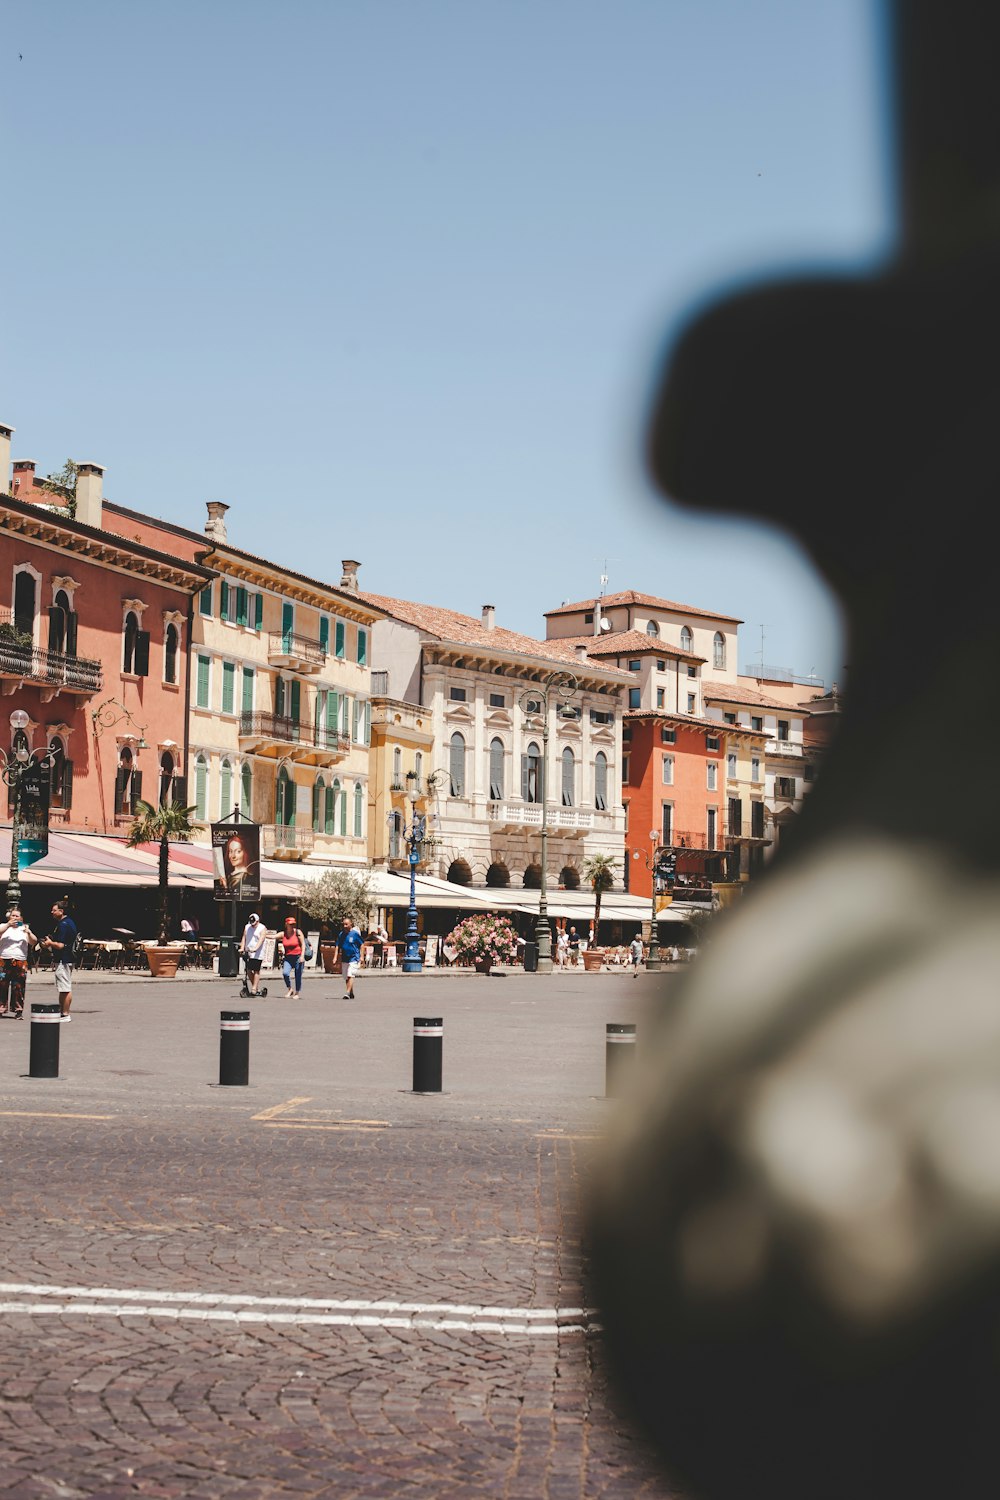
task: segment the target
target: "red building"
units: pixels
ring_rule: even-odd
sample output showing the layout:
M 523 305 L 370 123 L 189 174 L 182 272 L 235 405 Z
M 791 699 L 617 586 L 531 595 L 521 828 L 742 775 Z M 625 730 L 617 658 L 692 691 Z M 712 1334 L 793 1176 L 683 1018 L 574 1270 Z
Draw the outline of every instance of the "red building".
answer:
M 137 797 L 154 802 L 188 801 L 182 772 L 186 763 L 189 683 L 188 648 L 193 597 L 215 576 L 211 569 L 101 529 L 102 469 L 94 464 L 79 465 L 75 497 L 59 491 L 37 477 L 31 460 L 14 463 L 10 493 L 0 493 L 0 687 L 7 713 L 19 708 L 28 714 L 27 740 L 32 751 L 52 745 L 50 826 L 109 833 L 126 825 Z M 6 488 L 11 429 L 0 425 L 0 481 Z

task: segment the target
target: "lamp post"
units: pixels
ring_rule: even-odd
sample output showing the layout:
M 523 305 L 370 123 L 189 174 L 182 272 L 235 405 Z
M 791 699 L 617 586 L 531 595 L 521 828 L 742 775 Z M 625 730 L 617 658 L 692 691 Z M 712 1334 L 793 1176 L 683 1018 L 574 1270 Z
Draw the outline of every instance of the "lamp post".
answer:
M 98 738 L 104 729 L 111 728 L 125 720 L 140 732 L 136 747 L 139 751 L 148 748 L 147 743 L 144 738 L 144 726 L 138 725 L 125 705 L 112 697 L 101 703 L 91 714 L 94 736 Z
M 554 697 L 566 704 L 578 689 L 578 679 L 571 673 L 556 669 L 540 683 L 527 688 L 518 696 L 527 722 L 538 717 L 540 704 L 542 745 L 540 785 L 541 817 L 541 875 L 538 916 L 535 927 L 536 941 L 538 950 L 537 973 L 551 973 L 553 968 L 551 949 L 551 931 L 547 910 L 547 782 L 550 697 Z
M 21 709 L 11 712 L 12 747 L 10 753 L 0 750 L 0 776 L 13 793 L 13 815 L 11 833 L 11 853 L 6 896 L 6 908 L 19 907 L 22 899 L 19 878 L 19 862 L 21 835 L 22 784 L 28 772 L 48 772 L 50 765 L 50 747 L 34 752 L 29 751 L 25 730 L 30 722 L 29 715 Z
M 419 973 L 423 970 L 420 956 L 415 887 L 415 871 L 421 857 L 420 851 L 424 840 L 426 828 L 426 816 L 416 811 L 416 803 L 420 794 L 418 786 L 415 780 L 407 787 L 406 798 L 410 805 L 410 824 L 402 830 L 404 838 L 409 845 L 410 896 L 405 950 L 402 965 L 402 973 Z
M 651 849 L 649 853 L 638 850 L 633 851 L 633 860 L 642 858 L 651 875 L 651 911 L 649 952 L 646 965 L 647 972 L 656 971 L 661 967 L 661 957 L 659 948 L 656 903 L 656 853 L 659 837 L 658 831 L 654 829 L 650 831 Z

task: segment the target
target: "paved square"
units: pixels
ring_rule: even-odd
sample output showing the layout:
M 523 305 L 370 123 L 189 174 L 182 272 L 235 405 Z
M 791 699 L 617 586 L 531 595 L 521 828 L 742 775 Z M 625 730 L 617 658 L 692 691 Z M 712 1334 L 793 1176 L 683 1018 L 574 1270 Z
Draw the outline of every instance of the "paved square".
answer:
M 309 971 L 304 999 L 239 1002 L 237 981 L 79 980 L 71 1025 L 60 1027 L 60 1079 L 28 1079 L 29 1022 L 0 1021 L 0 1114 L 4 1187 L 0 1284 L 0 1494 L 13 1497 L 224 1496 L 494 1496 L 520 1500 L 671 1495 L 672 1491 L 611 1400 L 599 1367 L 599 1337 L 589 1308 L 579 1230 L 588 1161 L 613 1102 L 605 1099 L 605 1024 L 636 1021 L 641 1039 L 646 1006 L 667 1003 L 676 974 L 635 982 L 627 975 L 363 977 L 352 1005 L 332 980 Z M 443 1016 L 443 1093 L 412 1094 L 412 1018 Z M 251 1010 L 249 1087 L 218 1087 L 221 1009 Z M 44 978 L 33 979 L 27 1002 L 50 998 Z

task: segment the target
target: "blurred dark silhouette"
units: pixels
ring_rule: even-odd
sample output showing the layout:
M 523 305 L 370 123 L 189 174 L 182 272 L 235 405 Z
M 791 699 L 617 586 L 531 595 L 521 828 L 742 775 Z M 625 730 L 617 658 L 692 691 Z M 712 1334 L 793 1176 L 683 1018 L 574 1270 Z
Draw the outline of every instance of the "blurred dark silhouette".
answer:
M 893 260 L 868 277 L 784 281 L 734 293 L 694 319 L 670 355 L 650 426 L 650 468 L 665 495 L 690 506 L 762 516 L 798 535 L 845 604 L 850 676 L 841 730 L 801 816 L 797 838 L 735 912 L 722 917 L 669 1013 L 650 1021 L 639 1083 L 613 1123 L 593 1195 L 589 1234 L 610 1362 L 674 1481 L 703 1500 L 965 1500 L 997 1493 L 1000 1473 L 993 1422 L 1000 1405 L 1000 801 L 994 789 L 998 596 L 989 527 L 1000 481 L 1000 11 L 994 6 L 902 0 L 890 8 L 900 239 Z

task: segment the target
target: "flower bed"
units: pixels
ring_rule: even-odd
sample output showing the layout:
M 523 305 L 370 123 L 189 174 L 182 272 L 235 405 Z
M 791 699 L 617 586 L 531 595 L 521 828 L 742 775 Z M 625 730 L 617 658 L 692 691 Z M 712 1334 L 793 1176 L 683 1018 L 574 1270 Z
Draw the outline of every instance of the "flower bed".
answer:
M 517 945 L 515 932 L 509 919 L 492 913 L 473 914 L 459 923 L 446 941 L 454 946 L 456 953 L 456 962 L 463 965 L 490 964 L 511 964 L 517 961 Z

